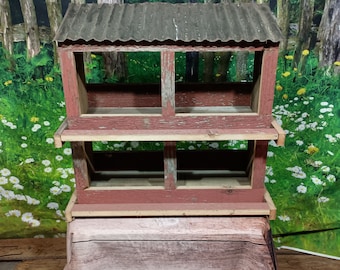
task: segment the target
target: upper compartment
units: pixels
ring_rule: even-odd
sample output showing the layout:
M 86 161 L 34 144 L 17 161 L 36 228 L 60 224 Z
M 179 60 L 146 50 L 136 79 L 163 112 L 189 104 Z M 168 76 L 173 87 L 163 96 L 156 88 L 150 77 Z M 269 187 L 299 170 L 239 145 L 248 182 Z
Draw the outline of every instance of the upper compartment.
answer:
M 222 140 L 230 138 L 225 134 L 256 134 L 257 138 L 246 136 L 246 139 L 257 139 L 264 134 L 263 139 L 275 139 L 273 130 L 269 131 L 270 135 L 264 130 L 273 128 L 271 114 L 279 43 L 281 35 L 275 20 L 268 6 L 253 3 L 193 4 L 142 3 L 138 4 L 70 4 L 56 37 L 61 65 L 66 104 L 68 140 L 79 131 L 91 130 L 88 134 L 100 140 L 109 133 L 112 140 L 121 140 L 125 135 L 138 134 L 141 140 L 149 140 L 149 133 L 155 138 L 162 140 L 181 140 L 192 134 L 198 140 Z M 159 72 L 155 74 L 156 80 L 151 82 L 94 84 L 87 81 L 84 53 L 99 54 L 109 52 L 123 53 L 129 57 L 143 52 L 149 53 L 155 60 L 155 66 L 159 65 Z M 248 52 L 251 59 L 251 68 L 250 79 L 246 81 L 232 82 L 226 80 L 213 83 L 200 80 L 193 82 L 178 79 L 176 75 L 183 66 L 177 61 L 180 56 L 195 53 L 216 55 L 236 52 Z

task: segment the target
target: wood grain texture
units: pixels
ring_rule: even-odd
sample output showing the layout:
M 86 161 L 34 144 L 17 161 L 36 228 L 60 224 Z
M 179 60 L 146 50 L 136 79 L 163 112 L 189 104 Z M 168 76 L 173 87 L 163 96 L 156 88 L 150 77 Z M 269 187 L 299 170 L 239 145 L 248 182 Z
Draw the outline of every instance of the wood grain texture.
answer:
M 48 259 L 42 259 L 28 260 L 20 263 L 16 266 L 15 270 L 59 270 L 64 269 L 64 268 L 66 264 L 66 258 L 63 258 L 59 259 L 53 259 L 46 260 Z
M 117 269 L 274 269 L 272 259 L 266 242 L 269 226 L 267 219 L 262 217 L 254 218 L 247 218 L 152 218 L 76 219 L 69 224 L 69 229 L 72 236 L 71 252 L 72 256 L 67 269 L 110 269 L 113 265 Z
M 17 265 L 16 270 L 25 269 L 29 269 L 36 270 L 39 265 L 44 265 L 48 268 L 43 268 L 41 269 L 54 270 L 61 270 L 63 265 L 66 265 L 66 238 L 52 238 L 50 239 L 0 239 L 0 269 L 8 269 L 8 263 L 12 262 L 12 265 L 15 261 Z M 323 257 L 306 254 L 285 249 L 278 249 L 276 253 L 278 268 L 280 270 L 336 270 L 340 269 L 340 260 L 336 260 Z M 9 242 L 16 250 L 20 250 L 21 254 L 13 254 L 13 248 L 8 248 Z M 46 241 L 51 248 L 46 248 Z M 58 255 L 58 259 L 53 258 Z M 111 267 L 107 270 L 113 269 Z
M 37 259 L 64 259 L 66 254 L 66 238 L 57 239 L 41 238 L 40 239 L 36 238 L 37 239 L 0 239 L 0 261 L 30 260 Z
M 262 270 L 273 269 L 273 264 L 266 245 L 258 245 L 245 240 L 238 242 L 198 241 L 112 241 L 93 241 L 85 243 L 78 243 L 73 245 L 73 252 L 71 262 L 67 269 L 75 269 L 79 270 L 86 269 L 90 270 L 95 269 L 153 269 L 172 270 L 177 269 L 186 270 L 209 269 L 223 269 L 227 270 L 242 269 L 260 269 Z

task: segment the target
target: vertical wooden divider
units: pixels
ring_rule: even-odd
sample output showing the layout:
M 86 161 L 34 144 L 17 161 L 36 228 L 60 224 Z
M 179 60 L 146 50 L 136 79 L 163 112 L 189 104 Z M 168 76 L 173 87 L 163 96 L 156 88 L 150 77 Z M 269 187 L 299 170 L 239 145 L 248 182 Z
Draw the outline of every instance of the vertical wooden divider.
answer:
M 162 110 L 162 114 L 165 119 L 175 116 L 175 51 L 161 51 L 161 90 Z M 177 175 L 177 167 L 176 146 L 176 142 L 164 142 L 163 159 L 164 157 L 164 188 L 168 190 L 176 189 Z
M 262 64 L 260 89 L 259 104 L 259 109 L 258 113 L 262 115 L 272 115 L 272 109 L 274 97 L 274 91 L 276 79 L 276 72 L 272 72 L 276 70 L 279 50 L 279 47 L 272 47 L 274 48 L 265 49 L 263 56 Z M 268 128 L 272 124 L 268 121 Z
M 167 190 L 171 190 L 176 189 L 177 175 L 177 167 L 176 146 L 176 142 L 164 142 L 164 171 L 164 188 Z
M 66 109 L 67 117 L 70 118 L 75 117 L 79 117 L 81 113 L 81 110 L 79 102 L 79 98 L 78 73 L 76 67 L 76 60 L 73 52 L 71 50 L 59 49 L 58 50 L 60 62 L 62 73 L 62 77 L 65 99 L 66 105 Z
M 161 90 L 162 110 L 162 114 L 164 118 L 175 116 L 175 51 L 162 51 L 161 54 Z

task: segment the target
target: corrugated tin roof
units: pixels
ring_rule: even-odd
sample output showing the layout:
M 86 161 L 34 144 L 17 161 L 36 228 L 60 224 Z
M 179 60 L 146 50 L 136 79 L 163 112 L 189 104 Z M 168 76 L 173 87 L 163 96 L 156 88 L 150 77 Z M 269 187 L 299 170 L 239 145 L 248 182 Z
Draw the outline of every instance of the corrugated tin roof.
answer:
M 99 42 L 126 42 L 130 41 L 141 42 L 163 42 L 167 41 L 194 42 L 255 42 L 271 42 L 278 43 L 281 39 L 281 33 L 274 17 L 268 6 L 263 4 L 249 3 L 236 4 L 230 3 L 208 4 L 198 3 L 175 4 L 167 3 L 140 3 L 138 4 L 70 4 L 55 39 L 57 42 L 76 41 L 88 42 L 92 41 Z

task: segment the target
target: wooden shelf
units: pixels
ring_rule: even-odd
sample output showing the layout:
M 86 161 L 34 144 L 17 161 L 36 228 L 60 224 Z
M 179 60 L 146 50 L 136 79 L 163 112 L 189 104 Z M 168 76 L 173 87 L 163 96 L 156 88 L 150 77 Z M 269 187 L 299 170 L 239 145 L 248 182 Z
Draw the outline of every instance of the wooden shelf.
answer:
M 179 119 L 177 125 L 181 127 L 176 129 L 170 127 L 174 124 L 167 128 L 160 124 L 154 127 L 150 126 L 150 123 L 144 124 L 144 128 L 134 128 L 132 127 L 124 129 L 120 126 L 116 125 L 121 129 L 114 129 L 115 125 L 112 125 L 110 130 L 107 126 L 101 128 L 97 125 L 95 129 L 90 129 L 91 125 L 85 119 L 80 127 L 79 125 L 74 129 L 69 127 L 66 120 L 59 128 L 54 135 L 55 146 L 59 148 L 62 147 L 63 142 L 89 141 L 211 141 L 234 140 L 276 140 L 279 146 L 284 144 L 285 133 L 279 125 L 273 120 L 271 128 L 210 128 L 212 129 L 201 128 L 200 124 L 196 124 L 196 128 L 188 128 L 179 122 Z
M 96 203 L 78 204 L 76 195 L 74 193 L 66 209 L 66 218 L 69 222 L 78 217 L 114 217 L 127 216 L 131 217 L 154 216 L 158 217 L 163 216 L 268 216 L 270 220 L 274 220 L 276 215 L 276 208 L 268 192 L 266 192 L 264 196 L 263 202 L 241 202 L 219 203 L 141 203 L 137 204 L 131 203 L 126 203 L 104 204 Z

